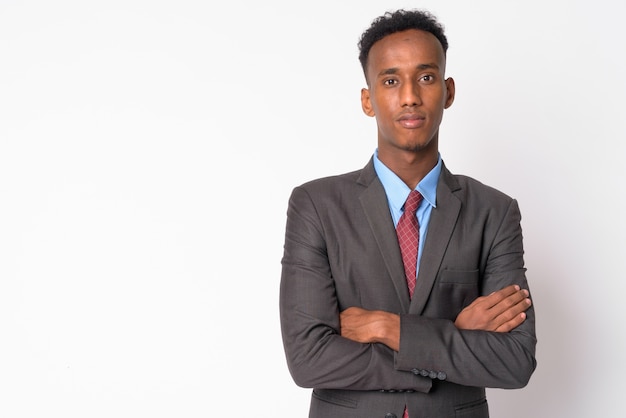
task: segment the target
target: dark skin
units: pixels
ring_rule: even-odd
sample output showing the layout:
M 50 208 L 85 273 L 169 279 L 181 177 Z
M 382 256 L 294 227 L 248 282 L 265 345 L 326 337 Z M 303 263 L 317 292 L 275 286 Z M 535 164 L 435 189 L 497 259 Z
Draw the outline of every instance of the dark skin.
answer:
M 362 108 L 365 114 L 376 118 L 378 129 L 378 158 L 412 189 L 431 171 L 438 161 L 438 135 L 443 113 L 454 102 L 455 86 L 453 78 L 445 78 L 445 54 L 439 41 L 430 33 L 417 30 L 408 30 L 389 35 L 375 43 L 369 52 L 366 76 L 368 88 L 361 91 Z M 458 329 L 509 332 L 526 320 L 525 312 L 531 305 L 528 291 L 516 285 L 511 285 L 489 295 L 478 298 L 460 312 L 455 321 L 455 325 Z M 400 316 L 389 312 L 371 311 L 356 307 L 351 307 L 340 313 L 341 336 L 362 343 L 382 343 L 399 352 L 400 340 Z

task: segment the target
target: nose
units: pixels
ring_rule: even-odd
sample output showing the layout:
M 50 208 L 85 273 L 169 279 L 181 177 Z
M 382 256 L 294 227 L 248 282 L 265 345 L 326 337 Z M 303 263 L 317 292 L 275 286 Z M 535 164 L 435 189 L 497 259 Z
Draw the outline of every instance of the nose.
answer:
M 401 98 L 402 106 L 418 106 L 422 104 L 421 99 L 418 82 L 408 81 L 403 84 L 401 90 Z

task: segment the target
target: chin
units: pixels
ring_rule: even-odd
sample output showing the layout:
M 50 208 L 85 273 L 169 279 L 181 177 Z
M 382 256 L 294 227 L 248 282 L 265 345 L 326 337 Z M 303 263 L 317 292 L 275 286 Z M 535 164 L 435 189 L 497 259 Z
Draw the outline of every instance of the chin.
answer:
M 418 143 L 415 142 L 411 143 L 407 143 L 400 147 L 402 149 L 405 151 L 412 152 L 420 152 L 430 148 L 432 144 L 431 145 L 431 142 L 422 143 Z
M 419 138 L 410 138 L 400 144 L 400 148 L 406 151 L 413 152 L 422 152 L 433 148 L 437 148 L 437 135 L 435 135 L 429 139 Z

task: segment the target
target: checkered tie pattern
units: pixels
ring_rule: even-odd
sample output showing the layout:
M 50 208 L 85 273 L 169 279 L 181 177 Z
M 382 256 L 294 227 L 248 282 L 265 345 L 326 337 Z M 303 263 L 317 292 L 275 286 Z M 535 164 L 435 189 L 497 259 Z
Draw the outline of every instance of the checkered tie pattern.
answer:
M 403 261 L 406 278 L 409 291 L 409 295 L 412 299 L 416 283 L 416 274 L 417 258 L 419 243 L 419 224 L 415 214 L 423 196 L 417 191 L 413 189 L 408 196 L 404 206 L 404 211 L 396 227 L 397 234 Z
M 417 209 L 422 199 L 422 195 L 417 191 L 413 189 L 408 196 L 404 206 L 404 211 L 396 227 L 397 234 L 403 261 L 409 294 L 412 299 L 416 283 L 416 274 L 417 258 L 419 243 L 419 224 L 416 215 Z M 405 407 L 403 418 L 409 418 L 408 409 Z

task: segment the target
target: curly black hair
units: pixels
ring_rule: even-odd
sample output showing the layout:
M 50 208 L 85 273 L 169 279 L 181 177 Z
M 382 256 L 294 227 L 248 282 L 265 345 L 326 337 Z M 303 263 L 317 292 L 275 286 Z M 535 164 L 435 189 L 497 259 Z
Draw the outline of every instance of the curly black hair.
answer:
M 444 32 L 444 28 L 430 12 L 419 10 L 406 10 L 400 9 L 393 12 L 387 12 L 383 15 L 375 19 L 367 30 L 362 35 L 358 44 L 359 50 L 359 57 L 364 73 L 366 73 L 367 62 L 369 53 L 371 48 L 376 42 L 389 35 L 398 32 L 411 29 L 416 29 L 431 33 L 438 39 L 442 46 L 445 54 L 448 48 L 448 42 Z

